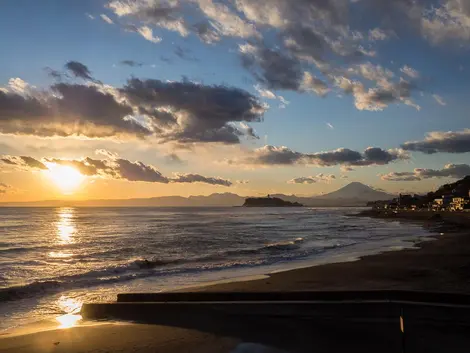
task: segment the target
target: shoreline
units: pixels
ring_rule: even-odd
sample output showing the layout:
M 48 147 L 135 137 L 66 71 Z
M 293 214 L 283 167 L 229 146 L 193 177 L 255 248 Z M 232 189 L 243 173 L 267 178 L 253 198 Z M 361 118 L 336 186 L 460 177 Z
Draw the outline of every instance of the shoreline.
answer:
M 264 278 L 239 280 L 175 289 L 179 291 L 224 291 L 288 291 L 311 290 L 378 290 L 385 289 L 420 290 L 438 292 L 452 292 L 470 294 L 470 214 L 460 218 L 455 215 L 448 215 L 438 218 L 425 213 L 410 213 L 395 215 L 385 215 L 369 210 L 356 215 L 358 217 L 370 217 L 410 222 L 421 225 L 426 229 L 438 234 L 432 241 L 423 241 L 414 243 L 419 248 L 386 251 L 378 254 L 362 256 L 356 261 L 331 263 L 284 270 L 268 274 Z M 127 323 L 111 323 L 104 325 L 98 323 L 97 325 L 72 327 L 67 329 L 52 329 L 17 335 L 12 332 L 0 336 L 1 353 L 19 352 L 49 352 L 53 347 L 54 351 L 73 352 L 87 351 L 96 352 L 109 349 L 109 343 L 100 337 L 111 337 L 120 342 L 120 349 L 142 352 L 150 352 L 156 345 L 165 347 L 162 351 L 178 351 L 178 347 L 189 347 L 197 342 L 203 348 L 199 351 L 230 352 L 242 342 L 236 339 L 216 336 L 206 333 L 178 328 Z M 213 351 L 214 346 L 221 348 Z M 54 348 L 56 342 L 61 342 Z
M 443 292 L 454 292 L 470 294 L 470 271 L 467 276 L 466 269 L 470 270 L 470 214 L 447 213 L 438 218 L 430 218 L 435 214 L 424 212 L 408 212 L 396 215 L 384 215 L 371 210 L 367 210 L 353 216 L 360 217 L 368 217 L 415 223 L 432 232 L 438 234 L 434 239 L 416 242 L 415 247 L 406 249 L 385 251 L 377 254 L 361 256 L 355 261 L 322 264 L 267 274 L 268 278 L 249 281 L 217 284 L 195 288 L 195 291 L 263 291 L 328 290 L 373 290 L 390 289 L 419 290 Z

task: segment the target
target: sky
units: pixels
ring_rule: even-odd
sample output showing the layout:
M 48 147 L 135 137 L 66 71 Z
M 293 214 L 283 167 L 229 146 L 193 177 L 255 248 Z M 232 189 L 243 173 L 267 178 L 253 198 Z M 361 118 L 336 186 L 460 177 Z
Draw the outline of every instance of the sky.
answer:
M 271 193 L 318 195 L 336 190 L 354 180 L 391 193 L 423 193 L 470 174 L 470 79 L 470 0 L 413 1 L 341 0 L 98 0 L 67 1 L 3 0 L 0 4 L 0 41 L 2 48 L 0 78 L 0 202 L 60 199 L 89 199 L 203 195 L 228 192 L 244 195 L 263 195 Z

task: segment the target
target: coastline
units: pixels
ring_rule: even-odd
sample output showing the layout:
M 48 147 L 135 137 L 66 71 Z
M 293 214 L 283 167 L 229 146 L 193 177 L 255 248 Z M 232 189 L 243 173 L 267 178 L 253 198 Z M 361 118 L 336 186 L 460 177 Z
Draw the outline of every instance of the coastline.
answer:
M 460 218 L 455 215 L 446 215 L 435 217 L 427 213 L 409 212 L 397 215 L 386 215 L 371 211 L 364 211 L 356 216 L 382 218 L 417 223 L 430 230 L 439 234 L 433 241 L 420 242 L 416 244 L 419 248 L 390 251 L 374 255 L 363 256 L 358 261 L 333 263 L 272 273 L 258 279 L 212 284 L 184 289 L 192 291 L 288 291 L 311 290 L 374 290 L 387 289 L 418 290 L 444 292 L 470 293 L 470 214 Z M 84 351 L 97 352 L 105 349 L 111 351 L 118 348 L 123 351 L 150 352 L 157 346 L 162 348 L 162 352 L 183 350 L 189 347 L 196 347 L 194 351 L 232 352 L 241 342 L 237 339 L 217 336 L 192 330 L 137 324 L 110 324 L 102 325 L 51 330 L 19 336 L 6 335 L 0 336 L 0 352 L 80 352 Z M 114 340 L 110 347 L 110 340 Z
M 358 261 L 327 264 L 285 271 L 271 274 L 265 279 L 242 282 L 218 284 L 197 288 L 202 291 L 275 291 L 316 290 L 379 290 L 384 289 L 432 291 L 441 292 L 454 292 L 470 294 L 470 214 L 446 214 L 439 218 L 432 219 L 430 213 L 407 212 L 400 215 L 384 215 L 369 211 L 365 211 L 355 216 L 364 217 L 373 217 L 417 223 L 430 230 L 439 234 L 434 240 L 415 243 L 418 248 L 384 252 L 379 254 L 362 256 Z

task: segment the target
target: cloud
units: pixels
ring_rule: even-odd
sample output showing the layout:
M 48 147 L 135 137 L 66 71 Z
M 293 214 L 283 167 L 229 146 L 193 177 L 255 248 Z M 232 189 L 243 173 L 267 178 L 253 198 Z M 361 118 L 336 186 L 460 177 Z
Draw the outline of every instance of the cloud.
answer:
M 47 170 L 48 168 L 43 163 L 32 157 L 26 156 L 13 156 L 5 155 L 0 157 L 0 163 L 6 164 L 6 165 L 18 167 L 22 169 L 32 169 Z
M 115 13 L 119 18 L 127 17 L 138 22 L 143 23 L 147 26 L 154 26 L 177 32 L 182 36 L 186 36 L 189 34 L 189 30 L 185 20 L 180 13 L 179 1 L 171 0 L 165 0 L 157 2 L 145 0 L 116 0 L 108 2 L 107 7 Z
M 422 179 L 414 173 L 412 172 L 390 172 L 390 173 L 383 175 L 381 175 L 381 179 L 385 181 L 418 181 Z
M 470 38 L 470 6 L 467 0 L 443 0 L 440 6 L 436 6 L 426 10 L 423 17 L 421 19 L 421 28 L 424 35 L 431 43 L 438 44 L 448 41 L 468 41 Z
M 411 92 L 416 88 L 414 84 L 408 81 L 402 79 L 398 82 L 391 82 L 390 79 L 394 75 L 389 71 L 385 70 L 381 67 L 373 67 L 369 65 L 362 65 L 356 72 L 368 80 L 377 82 L 377 87 L 367 89 L 362 83 L 356 80 L 352 80 L 343 76 L 334 76 L 335 85 L 343 90 L 346 94 L 352 94 L 355 100 L 355 107 L 360 110 L 379 111 L 383 110 L 393 103 L 402 103 L 413 107 L 418 110 L 421 108 L 411 100 Z
M 278 50 L 274 50 L 263 46 L 256 46 L 248 43 L 239 46 L 243 66 L 253 74 L 257 81 L 265 86 L 269 89 L 281 89 L 298 91 L 303 77 L 300 63 L 295 59 Z
M 446 177 L 459 179 L 464 177 L 470 174 L 470 166 L 467 164 L 446 164 L 442 170 L 426 169 L 415 169 L 415 173 L 420 177 L 424 179 L 431 178 L 437 178 Z
M 363 76 L 353 79 L 347 74 L 361 62 L 370 65 L 366 60 L 375 55 L 377 42 L 393 37 L 399 38 L 399 32 L 405 28 L 422 32 L 420 20 L 426 8 L 420 1 L 399 0 L 386 3 L 369 0 L 354 1 L 340 0 L 273 0 L 265 3 L 255 0 L 222 1 L 208 0 L 165 0 L 156 2 L 147 0 L 112 0 L 106 6 L 121 19 L 129 21 L 125 26 L 127 30 L 137 32 L 150 40 L 158 41 L 151 31 L 156 27 L 176 32 L 185 37 L 194 34 L 207 44 L 214 44 L 226 38 L 240 38 L 247 41 L 239 46 L 239 53 L 242 64 L 263 88 L 271 91 L 284 90 L 312 93 L 322 97 L 332 90 L 338 77 L 351 80 L 355 87 L 348 92 L 354 95 L 356 108 L 361 110 L 380 111 L 392 104 L 404 104 L 420 109 L 411 97 L 415 82 L 397 81 L 376 81 L 377 87 L 369 87 L 364 81 L 370 80 Z M 382 27 L 354 29 L 355 14 L 373 14 Z M 417 79 L 418 71 L 406 66 L 401 69 L 409 79 Z M 187 55 L 177 48 L 176 54 L 184 59 Z
M 447 104 L 443 98 L 443 97 L 440 96 L 436 94 L 433 94 L 433 97 L 438 104 L 442 106 L 445 106 Z
M 150 27 L 146 26 L 142 26 L 142 27 L 137 28 L 136 32 L 138 33 L 147 40 L 153 43 L 158 43 L 162 41 L 162 38 L 157 36 L 154 36 L 153 31 Z
M 419 181 L 424 179 L 437 178 L 451 178 L 458 179 L 463 178 L 470 175 L 470 165 L 466 164 L 448 164 L 444 166 L 444 168 L 439 170 L 433 169 L 417 168 L 412 172 L 393 172 L 383 175 L 381 175 L 381 179 L 387 181 Z
M 340 167 L 340 171 L 343 173 L 345 173 L 349 172 L 354 171 L 354 168 L 350 166 L 343 165 Z
M 211 25 L 219 35 L 224 36 L 245 38 L 245 39 L 253 37 L 260 37 L 259 33 L 254 25 L 244 20 L 230 9 L 229 7 L 222 3 L 218 3 L 211 0 L 198 0 L 197 3 L 200 9 L 205 16 L 211 20 Z
M 274 100 L 276 99 L 280 101 L 279 108 L 282 109 L 286 107 L 286 106 L 290 104 L 290 102 L 286 100 L 283 96 L 279 95 L 276 95 L 275 93 L 268 89 L 262 87 L 258 84 L 254 85 L 255 89 L 261 97 Z
M 310 73 L 308 72 L 304 72 L 302 81 L 300 85 L 300 90 L 307 92 L 313 92 L 319 96 L 322 97 L 326 95 L 329 91 L 329 89 L 326 83 L 314 76 Z
M 205 177 L 198 174 L 191 174 L 175 173 L 174 177 L 170 179 L 171 182 L 178 183 L 193 183 L 198 182 L 205 183 L 213 185 L 230 186 L 233 184 L 228 180 L 220 178 L 209 177 Z
M 320 173 L 319 175 L 313 176 L 295 178 L 291 180 L 288 181 L 289 184 L 313 184 L 319 182 L 323 182 L 330 183 L 331 181 L 336 179 L 335 175 L 331 174 L 327 175 Z
M 3 183 L 0 182 L 0 195 L 3 195 L 9 192 L 12 188 L 12 186 L 7 184 Z
M 244 185 L 249 183 L 249 180 L 236 180 L 236 182 L 234 183 Z
M 221 40 L 220 36 L 210 24 L 206 22 L 200 22 L 200 23 L 193 24 L 192 29 L 202 42 L 206 43 L 207 44 L 213 44 Z
M 410 151 L 418 151 L 426 154 L 445 153 L 463 153 L 470 152 L 470 129 L 463 129 L 465 130 L 452 132 L 453 131 L 443 132 L 436 131 L 426 134 L 425 139 L 421 141 L 413 141 L 404 143 L 401 147 L 405 150 Z
M 372 41 L 382 41 L 387 39 L 391 36 L 387 32 L 379 28 L 376 28 L 369 30 L 368 35 L 369 40 Z
M 21 88 L 22 94 L 16 93 L 20 88 L 0 90 L 0 133 L 11 134 L 33 135 L 42 137 L 55 136 L 84 136 L 92 138 L 116 137 L 121 138 L 138 138 L 153 137 L 163 142 L 170 141 L 181 143 L 216 142 L 229 143 L 239 143 L 242 137 L 256 137 L 254 129 L 245 123 L 261 121 L 267 107 L 254 96 L 241 89 L 219 85 L 206 85 L 195 83 L 185 79 L 181 82 L 170 81 L 130 79 L 124 87 L 114 87 L 97 83 L 86 66 L 77 62 L 68 62 L 67 68 L 74 76 L 94 81 L 86 84 L 58 83 L 43 91 L 25 90 L 26 85 L 15 79 L 15 85 Z
M 188 61 L 198 61 L 196 58 L 191 55 L 191 50 L 182 47 L 178 45 L 175 48 L 174 52 L 176 56 L 178 56 L 180 59 Z
M 229 180 L 216 177 L 207 177 L 197 174 L 174 173 L 173 177 L 167 177 L 158 171 L 156 167 L 137 161 L 133 162 L 126 159 L 120 158 L 106 150 L 97 150 L 98 154 L 102 154 L 112 158 L 101 160 L 88 157 L 78 160 L 54 158 L 43 158 L 42 162 L 34 158 L 26 156 L 0 156 L 0 163 L 14 167 L 18 167 L 24 170 L 48 170 L 51 164 L 73 167 L 82 174 L 90 177 L 94 176 L 134 182 L 165 183 L 204 183 L 212 185 L 231 186 L 232 182 Z
M 96 18 L 94 16 L 88 13 L 85 13 L 85 14 L 87 17 L 88 18 L 91 20 L 94 20 Z
M 261 120 L 266 108 L 253 96 L 247 92 L 240 89 L 222 86 L 206 86 L 185 80 L 181 82 L 165 82 L 158 80 L 140 80 L 135 78 L 128 81 L 128 83 L 120 92 L 130 104 L 136 106 L 147 119 L 163 140 L 174 140 L 185 143 L 200 142 L 211 142 L 238 143 L 241 136 L 252 136 L 251 132 L 238 129 L 231 122 L 256 122 Z
M 130 181 L 156 182 L 161 183 L 168 183 L 169 179 L 165 177 L 158 171 L 153 166 L 147 165 L 141 162 L 132 162 L 128 160 L 123 159 L 118 159 L 114 160 L 115 166 L 113 170 L 117 172 L 120 178 Z
M 334 128 L 334 126 L 332 124 L 327 122 L 326 125 L 329 129 L 333 130 Z
M 175 153 L 171 153 L 165 156 L 165 158 L 166 162 L 169 164 L 182 165 L 186 163 L 187 162 L 183 160 Z
M 95 149 L 95 154 L 98 155 L 102 155 L 108 158 L 113 160 L 119 158 L 119 156 L 117 153 L 109 151 L 110 150 L 102 149 L 97 149 L 96 151 Z
M 110 24 L 114 24 L 113 20 L 108 17 L 108 16 L 104 14 L 100 14 L 101 19 L 107 23 Z
M 75 61 L 70 61 L 65 64 L 65 66 L 66 70 L 70 72 L 74 77 L 79 78 L 86 80 L 94 81 L 94 79 L 92 76 L 90 71 L 87 66 L 79 62 Z
M 345 148 L 341 148 L 332 151 L 313 153 L 303 153 L 294 151 L 284 146 L 279 147 L 267 145 L 247 153 L 243 158 L 228 160 L 228 164 L 270 166 L 305 165 L 324 166 L 333 166 L 338 165 L 359 166 L 384 165 L 396 161 L 409 159 L 409 156 L 402 150 L 397 149 L 385 150 L 375 147 L 369 147 L 363 153 Z
M 412 96 L 419 73 L 414 69 L 405 65 L 396 74 L 402 73 L 411 81 L 407 84 L 397 80 L 393 81 L 386 87 L 377 82 L 375 87 L 367 84 L 368 78 L 348 76 L 349 70 L 377 55 L 381 42 L 393 37 L 398 40 L 413 35 L 421 36 L 434 44 L 443 43 L 447 39 L 470 41 L 470 12 L 464 0 L 445 0 L 434 2 L 423 0 L 412 1 L 408 0 L 383 1 L 369 0 L 272 0 L 266 3 L 256 0 L 221 1 L 217 0 L 164 0 L 160 1 L 140 0 L 110 0 L 106 5 L 119 19 L 127 30 L 139 33 L 147 39 L 157 43 L 161 37 L 153 34 L 153 30 L 169 30 L 186 37 L 194 35 L 204 42 L 212 45 L 225 40 L 229 44 L 238 43 L 242 64 L 256 81 L 268 90 L 288 90 L 311 93 L 323 96 L 334 88 L 338 76 L 355 82 L 355 89 L 348 92 L 354 95 L 356 108 L 361 110 L 378 111 L 385 109 L 391 104 L 403 104 L 419 109 Z M 363 17 L 376 19 L 368 23 L 359 20 Z M 243 39 L 244 43 L 235 42 L 234 39 Z
M 122 65 L 132 67 L 142 67 L 143 65 L 143 63 L 142 62 L 138 62 L 133 60 L 123 60 L 119 63 Z
M 8 91 L 21 95 L 24 95 L 29 93 L 31 89 L 31 86 L 26 82 L 20 78 L 11 78 L 8 83 Z
M 419 78 L 420 75 L 418 71 L 406 65 L 399 70 L 403 73 L 411 78 L 415 79 Z

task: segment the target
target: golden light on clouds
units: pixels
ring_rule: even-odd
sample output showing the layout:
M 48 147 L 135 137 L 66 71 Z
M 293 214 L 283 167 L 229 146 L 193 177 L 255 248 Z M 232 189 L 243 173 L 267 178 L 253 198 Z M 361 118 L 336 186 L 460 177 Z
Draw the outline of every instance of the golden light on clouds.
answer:
M 74 192 L 80 185 L 84 181 L 85 177 L 76 169 L 70 166 L 65 166 L 52 163 L 47 163 L 48 170 L 43 172 L 47 174 L 47 175 L 60 190 L 65 194 L 70 194 Z

